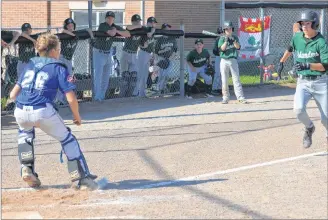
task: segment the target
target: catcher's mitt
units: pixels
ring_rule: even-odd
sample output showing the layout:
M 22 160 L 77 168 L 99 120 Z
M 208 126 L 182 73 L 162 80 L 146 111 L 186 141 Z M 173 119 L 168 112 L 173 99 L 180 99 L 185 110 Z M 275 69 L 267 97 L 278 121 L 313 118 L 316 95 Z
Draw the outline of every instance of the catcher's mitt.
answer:
M 162 69 L 167 69 L 169 67 L 170 61 L 170 60 L 166 58 L 162 60 L 160 60 L 157 64 L 157 66 Z
M 212 76 L 214 76 L 215 72 L 215 70 L 213 66 L 214 65 L 208 64 L 205 70 L 205 74 Z

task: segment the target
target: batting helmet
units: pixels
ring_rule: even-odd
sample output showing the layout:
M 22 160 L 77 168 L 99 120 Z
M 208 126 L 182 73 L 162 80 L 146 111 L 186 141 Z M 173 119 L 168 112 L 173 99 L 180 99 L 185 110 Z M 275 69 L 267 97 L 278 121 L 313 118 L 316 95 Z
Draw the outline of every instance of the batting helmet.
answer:
M 131 22 L 137 21 L 141 21 L 142 20 L 140 16 L 141 15 L 135 14 L 131 17 Z
M 29 30 L 27 29 L 32 29 L 31 25 L 29 23 L 25 23 L 21 26 L 21 30 L 24 31 Z
M 319 17 L 317 13 L 313 11 L 309 10 L 305 10 L 307 11 L 303 11 L 300 15 L 300 19 L 296 22 L 300 24 L 301 27 L 301 22 L 312 22 L 311 28 L 315 30 L 317 30 L 319 26 Z
M 234 31 L 234 29 L 233 25 L 231 21 L 224 21 L 223 26 L 223 30 L 224 30 L 228 28 L 232 28 L 232 31 Z
M 73 19 L 69 18 L 68 18 L 66 19 L 65 19 L 63 28 L 67 30 L 67 25 L 72 23 L 74 26 L 74 31 L 76 27 L 76 24 Z

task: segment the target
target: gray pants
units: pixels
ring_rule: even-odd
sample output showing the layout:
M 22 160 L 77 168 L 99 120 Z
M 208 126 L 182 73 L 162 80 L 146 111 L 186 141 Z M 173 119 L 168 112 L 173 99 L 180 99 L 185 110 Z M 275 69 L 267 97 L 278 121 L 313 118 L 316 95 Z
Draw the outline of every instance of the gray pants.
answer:
M 213 81 L 212 90 L 217 90 L 222 89 L 222 85 L 220 69 L 220 62 L 221 60 L 220 56 L 216 56 L 215 59 L 215 73 Z
M 122 76 L 120 87 L 120 95 L 123 97 L 128 97 L 132 94 L 133 95 L 137 95 L 135 90 L 137 82 L 137 74 L 138 70 L 137 61 L 137 53 L 129 53 L 125 51 L 122 51 L 122 53 L 120 61 L 120 68 Z
M 196 67 L 194 72 L 193 70 L 192 70 L 188 64 L 188 71 L 189 75 L 188 84 L 189 86 L 193 86 L 195 84 L 198 74 L 204 79 L 206 85 L 211 85 L 212 83 L 212 77 L 206 74 L 205 75 L 205 70 L 206 66 L 205 65 L 201 67 Z
M 60 62 L 61 61 L 65 64 L 66 64 L 69 74 L 71 75 L 73 74 L 72 69 L 72 61 L 70 60 L 65 59 L 61 54 L 60 58 Z M 65 104 L 67 104 L 67 102 L 65 94 L 62 93 L 58 90 L 56 97 L 56 101 L 59 101 Z
M 112 51 L 104 51 L 94 48 L 93 53 L 93 65 L 94 69 L 93 78 L 93 94 L 94 100 L 101 101 L 105 99 L 105 95 L 109 85 L 110 76 L 112 71 L 112 63 L 113 59 L 112 55 Z
M 89 171 L 85 160 L 83 154 L 77 141 L 72 135 L 64 123 L 62 119 L 50 103 L 46 107 L 34 110 L 32 106 L 24 106 L 23 109 L 17 108 L 15 109 L 14 114 L 17 123 L 19 127 L 19 131 L 18 144 L 24 143 L 26 139 L 34 139 L 34 131 L 35 127 L 37 127 L 47 134 L 60 142 L 63 148 L 64 152 L 69 160 L 72 160 L 76 158 L 81 158 L 81 166 L 87 176 Z M 70 138 L 73 141 L 66 141 Z
M 149 73 L 149 69 L 150 63 L 151 53 L 149 53 L 140 49 L 138 52 L 137 58 L 138 62 L 137 84 L 137 85 L 133 93 L 133 95 L 138 95 L 141 97 L 145 97 L 146 95 L 146 91 L 145 93 L 147 81 Z
M 319 109 L 321 116 L 321 121 L 328 132 L 328 75 L 323 76 L 315 80 L 311 80 L 298 78 L 296 90 L 294 97 L 294 112 L 296 113 L 297 117 L 301 123 L 303 123 L 306 128 L 310 128 L 313 124 L 306 111 L 306 106 L 312 97 L 315 101 Z
M 227 59 L 221 58 L 220 67 L 222 83 L 222 91 L 223 99 L 229 100 L 230 98 L 229 87 L 228 83 L 229 79 L 229 72 L 231 72 L 232 77 L 233 81 L 234 91 L 237 98 L 239 100 L 245 99 L 243 92 L 242 86 L 240 82 L 239 72 L 239 68 L 238 64 L 237 59 L 231 58 L 233 59 Z
M 28 63 L 29 62 L 23 62 L 19 60 L 17 64 L 17 76 L 18 78 L 17 79 L 21 78 L 20 77 L 20 76 L 24 70 Z

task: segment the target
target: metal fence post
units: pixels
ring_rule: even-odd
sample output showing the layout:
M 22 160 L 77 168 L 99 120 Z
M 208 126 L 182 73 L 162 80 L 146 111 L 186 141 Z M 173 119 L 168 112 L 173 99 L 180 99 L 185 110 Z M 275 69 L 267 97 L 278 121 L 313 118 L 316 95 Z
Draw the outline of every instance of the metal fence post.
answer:
M 264 64 L 264 10 L 262 6 L 260 9 L 261 28 L 261 45 L 260 62 L 260 84 L 263 84 L 263 78 L 264 68 L 263 70 Z
M 91 76 L 91 80 L 92 86 L 91 84 L 92 97 L 94 97 L 94 88 L 93 77 L 94 79 L 93 72 L 93 49 L 90 43 L 89 45 L 88 55 L 89 59 L 89 66 L 88 71 Z M 93 1 L 88 1 L 88 17 L 89 29 L 93 30 L 92 29 L 93 27 L 92 24 L 92 7 Z M 90 42 L 92 39 L 89 40 L 89 41 Z
M 223 0 L 221 0 L 221 4 L 220 17 L 220 27 L 223 27 L 223 25 L 225 18 L 225 1 Z
M 180 97 L 184 97 L 185 89 L 184 90 L 185 78 L 185 68 L 184 51 L 184 36 L 180 36 Z M 183 32 L 184 30 L 184 25 L 182 20 L 180 24 L 180 28 Z
M 323 36 L 327 39 L 328 38 L 327 34 L 328 30 L 325 31 L 325 22 L 328 22 L 328 21 L 325 21 L 325 9 L 321 9 L 320 25 L 320 31 Z

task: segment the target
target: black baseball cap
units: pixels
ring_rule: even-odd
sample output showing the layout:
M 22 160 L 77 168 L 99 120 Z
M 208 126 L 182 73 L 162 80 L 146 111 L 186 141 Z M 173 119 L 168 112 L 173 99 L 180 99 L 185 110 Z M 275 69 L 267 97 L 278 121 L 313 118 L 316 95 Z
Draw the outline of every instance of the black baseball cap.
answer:
M 163 26 L 161 28 L 163 29 L 167 27 L 171 28 L 172 26 L 169 24 L 165 23 L 161 25 Z
M 155 17 L 150 17 L 147 19 L 147 23 L 152 23 L 150 22 L 158 23 Z
M 28 29 L 32 29 L 31 25 L 28 23 L 24 23 L 21 28 L 22 31 L 26 31 Z
M 108 18 L 106 17 L 111 17 L 115 18 L 115 13 L 112 11 L 107 11 L 106 16 L 104 17 Z
M 140 16 L 141 15 L 135 14 L 131 17 L 131 21 L 133 22 L 134 21 L 141 21 L 142 20 Z
M 202 43 L 203 45 L 203 40 L 201 39 L 196 39 L 195 42 L 195 44 Z
M 63 22 L 66 24 L 74 23 L 73 24 L 75 23 L 72 18 L 68 18 Z

